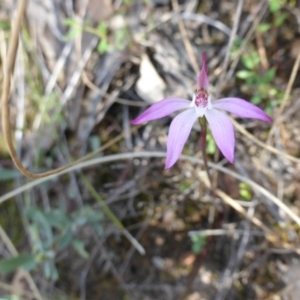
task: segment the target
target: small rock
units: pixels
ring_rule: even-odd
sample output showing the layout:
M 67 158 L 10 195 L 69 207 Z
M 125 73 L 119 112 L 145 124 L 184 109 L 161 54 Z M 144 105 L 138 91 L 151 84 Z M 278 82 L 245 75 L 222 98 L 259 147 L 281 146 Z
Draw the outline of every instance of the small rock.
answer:
M 155 68 L 146 54 L 143 54 L 141 59 L 140 72 L 140 77 L 136 85 L 136 91 L 138 95 L 150 104 L 152 104 L 161 100 L 164 98 L 164 92 L 166 85 L 157 72 Z

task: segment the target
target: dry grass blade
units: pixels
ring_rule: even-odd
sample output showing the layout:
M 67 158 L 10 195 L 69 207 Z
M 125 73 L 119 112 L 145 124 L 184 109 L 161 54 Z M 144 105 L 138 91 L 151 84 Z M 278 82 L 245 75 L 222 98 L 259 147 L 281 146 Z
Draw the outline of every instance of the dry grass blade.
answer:
M 243 0 L 239 0 L 235 16 L 233 27 L 231 31 L 231 32 L 228 44 L 226 51 L 225 58 L 222 67 L 222 71 L 223 71 L 220 77 L 219 78 L 217 85 L 218 87 L 222 84 L 224 83 L 224 79 L 226 74 L 227 66 L 228 66 L 229 58 L 231 50 L 234 40 L 236 36 L 237 30 L 238 28 L 241 15 L 244 1 Z
M 17 256 L 18 254 L 18 252 L 4 230 L 3 229 L 1 225 L 0 226 L 0 237 L 3 242 L 6 246 L 10 252 L 12 256 Z M 39 300 L 43 300 L 43 298 L 35 284 L 35 283 L 31 276 L 28 272 L 24 271 L 24 275 L 29 285 L 33 292 L 34 297 Z
M 242 126 L 231 117 L 231 119 L 236 129 L 243 135 L 248 139 L 252 141 L 267 151 L 282 156 L 282 157 L 287 159 L 296 163 L 300 163 L 300 159 L 297 158 L 288 154 L 260 141 L 254 136 L 250 133 Z
M 107 216 L 117 227 L 131 243 L 135 248 L 141 255 L 145 255 L 145 250 L 142 246 L 128 231 L 123 225 L 120 221 L 111 210 L 105 202 L 100 196 L 94 188 L 89 182 L 84 175 L 81 174 L 81 179 L 90 193 L 100 204 L 103 210 Z
M 280 117 L 284 110 L 288 102 L 288 98 L 291 92 L 292 87 L 296 78 L 297 73 L 299 69 L 300 61 L 300 51 L 299 51 L 295 62 L 290 76 L 286 90 L 281 104 L 276 114 L 276 117 L 274 118 L 274 122 L 270 130 L 268 138 L 266 143 L 268 146 L 271 142 L 271 140 L 275 131 L 276 126 L 282 121 Z M 266 152 L 264 150 L 261 157 L 261 161 L 264 161 L 265 156 Z
M 196 75 L 199 71 L 199 68 L 195 54 L 189 39 L 183 20 L 180 17 L 178 20 L 178 25 L 184 44 L 186 51 L 190 60 L 195 73 Z M 177 13 L 179 10 L 178 0 L 172 0 L 172 4 L 173 8 Z
M 14 196 L 27 190 L 46 181 L 75 170 L 80 170 L 80 169 L 96 165 L 110 162 L 120 160 L 148 157 L 149 158 L 151 157 L 162 158 L 166 157 L 166 153 L 162 152 L 133 152 L 131 153 L 127 153 L 111 155 L 106 156 L 79 163 L 57 174 L 54 174 L 46 178 L 42 178 L 31 182 L 7 194 L 0 197 L 0 204 Z M 214 163 L 209 163 L 209 166 L 214 169 L 229 175 L 235 178 L 240 181 L 245 183 L 252 187 L 255 190 L 265 196 L 276 205 L 284 212 L 294 221 L 300 226 L 300 218 L 285 204 L 279 199 L 263 187 L 258 184 L 252 180 L 226 168 Z M 179 158 L 185 160 L 195 163 L 203 164 L 203 160 L 193 157 L 183 155 Z
M 189 236 L 212 236 L 216 236 L 231 235 L 229 236 L 236 235 L 242 235 L 244 234 L 244 230 L 232 228 L 229 229 L 209 229 L 203 230 L 189 231 Z M 251 232 L 252 233 L 250 234 L 260 236 L 265 234 L 261 231 L 251 231 Z
M 248 219 L 255 225 L 264 231 L 267 235 L 266 238 L 273 242 L 277 240 L 276 234 L 270 229 L 261 222 L 258 218 L 254 217 L 249 217 L 246 210 L 239 204 L 230 197 L 225 193 L 219 189 L 218 188 L 215 192 L 219 197 L 223 199 L 223 201 L 232 207 L 246 218 Z
M 273 241 L 274 241 L 274 237 L 276 237 L 276 235 L 273 231 L 263 224 L 260 220 L 255 217 L 249 217 L 248 213 L 247 212 L 240 204 L 235 201 L 228 195 L 221 190 L 220 189 L 216 189 L 215 188 L 214 193 L 218 196 L 227 204 L 233 208 L 246 218 L 248 219 L 255 225 L 261 229 L 267 234 L 267 238 L 268 238 Z M 199 177 L 201 181 L 203 181 L 208 188 L 211 188 L 211 185 L 207 179 L 203 177 Z
M 6 141 L 10 155 L 16 166 L 22 174 L 32 179 L 44 178 L 60 172 L 67 169 L 76 164 L 89 158 L 103 150 L 99 149 L 88 155 L 72 163 L 67 165 L 47 172 L 34 174 L 30 172 L 24 167 L 22 163 L 19 159 L 15 149 L 12 137 L 12 132 L 9 120 L 10 116 L 9 98 L 11 86 L 11 75 L 13 74 L 14 66 L 16 60 L 16 56 L 18 48 L 19 35 L 22 23 L 27 5 L 27 1 L 20 1 L 18 8 L 16 19 L 11 34 L 11 40 L 9 45 L 7 59 L 6 64 L 4 68 L 4 76 L 2 98 L 2 124 L 5 141 Z M 79 79 L 80 75 L 78 72 L 75 74 Z
M 27 5 L 27 1 L 25 0 L 19 2 L 14 25 L 11 33 L 11 40 L 8 49 L 7 59 L 5 63 L 4 70 L 3 88 L 2 95 L 2 126 L 5 140 L 8 146 L 9 151 L 12 158 L 17 167 L 22 170 L 28 175 L 30 174 L 23 166 L 19 159 L 18 159 L 16 151 L 14 147 L 12 136 L 12 131 L 10 127 L 9 118 L 10 116 L 9 99 L 11 84 L 11 79 L 13 72 L 15 64 L 18 47 L 19 38 L 19 34 L 21 26 Z
M 15 286 L 9 284 L 3 283 L 5 282 L 0 282 L 0 290 L 11 293 L 11 295 L 18 297 L 18 295 L 20 296 L 24 296 L 26 300 L 27 299 L 39 299 L 37 296 L 32 293 L 27 291 L 23 289 L 16 288 Z M 16 299 L 18 299 L 17 297 Z

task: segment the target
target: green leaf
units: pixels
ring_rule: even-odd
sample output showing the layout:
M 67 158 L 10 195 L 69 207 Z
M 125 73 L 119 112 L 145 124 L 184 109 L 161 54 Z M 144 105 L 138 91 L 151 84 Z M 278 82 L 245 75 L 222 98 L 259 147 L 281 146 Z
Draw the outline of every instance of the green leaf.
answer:
M 245 189 L 241 189 L 240 191 L 240 195 L 244 200 L 249 201 L 252 199 L 252 195 L 251 195 L 250 191 L 249 191 Z
M 90 208 L 86 207 L 85 208 L 79 211 L 79 213 L 74 215 L 73 217 L 74 221 L 73 221 L 76 226 L 82 226 L 88 223 L 92 224 L 95 223 L 96 223 L 104 219 L 104 217 L 101 211 L 92 211 Z
M 29 230 L 30 237 L 33 243 L 33 251 L 34 253 L 43 252 L 44 250 L 44 246 L 42 241 L 40 238 L 39 231 L 39 227 L 37 224 L 33 223 L 28 226 L 28 230 Z
M 238 71 L 236 75 L 236 77 L 242 79 L 246 79 L 254 77 L 255 75 L 252 71 L 246 70 L 240 70 L 242 71 Z
M 125 45 L 129 42 L 130 38 L 130 35 L 127 28 L 125 27 L 124 27 L 117 30 L 115 31 L 114 36 L 114 42 L 116 49 L 121 50 L 123 49 Z
M 253 52 L 253 53 L 246 54 L 241 57 L 242 62 L 247 69 L 252 70 L 259 64 L 260 60 L 259 55 L 257 53 Z
M 81 241 L 76 239 L 72 241 L 72 245 L 77 252 L 82 258 L 87 259 L 89 257 L 89 253 L 85 250 L 84 245 L 85 244 Z
M 211 155 L 215 153 L 216 149 L 216 145 L 212 136 L 211 133 L 208 133 L 207 136 L 207 146 L 206 153 Z
M 73 27 L 75 28 L 71 28 L 67 34 L 63 37 L 64 41 L 67 41 L 75 39 L 75 38 L 81 34 L 82 30 L 81 28 L 77 28 Z
M 101 141 L 99 137 L 95 135 L 92 135 L 89 139 L 89 141 L 88 141 L 92 151 L 94 151 L 99 148 L 101 147 Z
M 286 19 L 287 15 L 288 14 L 283 13 L 279 15 L 275 20 L 275 25 L 276 27 L 280 27 Z
M 101 40 L 98 44 L 97 49 L 100 54 L 102 54 L 108 52 L 110 48 L 110 46 L 107 41 L 106 39 L 101 39 Z
M 10 30 L 11 26 L 10 22 L 8 21 L 1 20 L 0 23 L 0 28 L 3 30 Z
M 257 105 L 261 103 L 262 99 L 260 95 L 256 95 L 252 97 L 250 101 L 254 104 Z
M 182 192 L 186 190 L 188 187 L 189 189 L 190 184 L 186 182 L 182 182 L 179 186 L 179 190 Z
M 265 112 L 269 115 L 273 115 L 274 111 L 274 109 L 269 105 L 265 108 Z
M 45 277 L 51 279 L 52 281 L 56 281 L 59 277 L 58 272 L 54 264 L 51 260 L 47 260 L 44 264 L 43 266 L 44 274 Z
M 12 272 L 21 267 L 22 267 L 27 270 L 29 269 L 33 269 L 36 265 L 35 259 L 35 255 L 31 254 L 22 254 L 15 257 L 7 259 L 0 260 L 0 274 L 4 275 Z
M 1 168 L 0 171 L 0 181 L 5 181 L 14 179 L 18 177 L 20 177 L 20 172 L 16 170 L 8 169 Z
M 38 226 L 39 230 L 39 235 L 43 241 L 43 243 L 44 249 L 50 247 L 53 243 L 53 235 L 51 227 L 47 219 L 44 214 L 44 213 L 37 209 L 31 208 L 29 208 L 26 213 L 29 218 L 31 219 L 34 224 Z
M 241 45 L 242 45 L 243 41 L 243 39 L 237 38 L 233 41 L 233 46 L 230 51 L 231 58 L 232 57 L 234 57 L 239 53 Z
M 265 83 L 266 84 L 272 82 L 273 79 L 275 78 L 276 72 L 275 68 L 271 68 L 271 69 L 267 71 L 267 72 L 263 77 L 261 81 L 261 83 Z
M 59 249 L 63 249 L 67 247 L 71 242 L 73 237 L 71 230 L 70 229 L 66 231 L 65 234 L 62 235 L 57 238 L 57 242 Z
M 249 185 L 243 182 L 239 184 L 240 191 L 239 189 L 240 196 L 244 199 L 244 200 L 249 201 L 252 199 L 251 189 Z
M 258 25 L 257 30 L 262 33 L 266 32 L 271 28 L 271 24 L 267 23 L 262 23 Z
M 70 18 L 66 18 L 63 22 L 64 25 L 71 27 L 81 27 L 81 25 L 75 20 Z
M 269 0 L 269 8 L 270 12 L 275 13 L 278 11 L 279 11 L 280 7 L 280 0 Z
M 191 237 L 192 243 L 192 249 L 193 253 L 197 254 L 201 253 L 202 250 L 206 244 L 206 236 L 200 235 L 196 235 L 198 236 L 193 236 Z
M 66 34 L 64 37 L 64 40 L 67 41 L 74 39 L 82 33 L 83 29 L 82 25 L 75 20 L 73 19 L 67 18 L 69 19 L 65 19 L 64 22 L 65 25 L 70 27 L 70 29 Z
M 274 96 L 275 96 L 280 92 L 275 88 L 271 88 L 268 90 L 269 94 L 269 95 Z
M 233 43 L 234 47 L 240 47 L 243 43 L 243 39 L 241 38 L 235 38 L 234 42 Z
M 16 295 L 11 295 L 9 296 L 2 296 L 0 299 L 1 300 L 25 300 Z
M 44 216 L 45 218 L 52 227 L 55 228 L 63 229 L 70 226 L 71 225 L 71 221 L 68 217 L 65 212 L 59 209 L 55 209 L 48 212 L 44 213 Z
M 105 22 L 100 22 L 98 25 L 98 29 L 99 35 L 103 38 L 105 38 L 107 34 L 107 28 Z

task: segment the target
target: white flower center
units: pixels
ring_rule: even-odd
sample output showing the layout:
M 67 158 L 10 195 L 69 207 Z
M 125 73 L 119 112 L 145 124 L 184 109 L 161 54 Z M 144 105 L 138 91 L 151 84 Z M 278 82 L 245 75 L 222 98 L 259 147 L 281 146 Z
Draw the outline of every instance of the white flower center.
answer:
M 207 109 L 211 109 L 212 107 L 210 96 L 209 96 L 207 91 L 205 89 L 201 88 L 202 89 L 196 90 L 196 94 L 193 95 L 193 99 L 190 105 L 190 107 L 194 107 L 196 111 L 197 116 L 199 117 L 203 117 L 204 116 Z

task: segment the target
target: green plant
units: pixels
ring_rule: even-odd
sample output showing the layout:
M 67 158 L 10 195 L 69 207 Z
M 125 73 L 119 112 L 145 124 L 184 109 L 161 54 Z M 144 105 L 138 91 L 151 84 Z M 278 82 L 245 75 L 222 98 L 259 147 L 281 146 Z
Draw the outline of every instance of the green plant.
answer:
M 91 27 L 87 21 L 82 24 L 73 19 L 65 19 L 64 24 L 70 28 L 68 32 L 65 36 L 65 40 L 71 40 L 75 38 L 80 35 L 84 31 L 89 32 L 99 37 L 100 39 L 97 46 L 97 51 L 101 54 L 108 52 L 114 49 L 118 50 L 122 50 L 127 45 L 130 40 L 130 36 L 129 31 L 127 26 L 123 26 L 111 32 L 111 36 L 110 40 L 107 26 L 106 22 L 99 22 L 97 28 Z
M 70 215 L 66 213 L 63 209 L 54 209 L 48 212 L 45 212 L 37 208 L 32 208 L 27 209 L 25 215 L 29 223 L 29 233 L 32 244 L 32 253 L 28 254 L 22 254 L 16 257 L 0 260 L 0 274 L 6 274 L 12 272 L 21 267 L 27 270 L 34 270 L 41 264 L 45 277 L 53 281 L 57 280 L 59 276 L 55 263 L 55 258 L 58 253 L 70 246 L 83 258 L 88 258 L 88 254 L 84 246 L 84 242 L 75 237 L 79 228 L 86 225 L 92 226 L 99 236 L 102 236 L 103 230 L 99 222 L 103 220 L 103 216 L 101 212 L 94 211 L 90 206 L 86 206 Z
M 242 183 L 239 184 L 239 191 L 240 195 L 242 198 L 242 199 L 246 201 L 250 201 L 252 198 L 252 192 L 250 186 L 247 184 L 242 182 Z
M 215 143 L 212 135 L 211 132 L 208 132 L 207 135 L 207 147 L 206 152 L 211 155 L 215 153 L 216 149 L 216 145 Z
M 192 252 L 196 254 L 200 254 L 202 251 L 207 242 L 207 237 L 203 235 L 193 235 L 192 237 L 191 235 L 192 247 Z
M 236 73 L 236 77 L 246 83 L 241 86 L 241 90 L 245 93 L 251 95 L 250 101 L 257 105 L 265 102 L 266 107 L 266 111 L 269 115 L 273 111 L 273 107 L 271 101 L 275 104 L 280 104 L 283 96 L 283 92 L 276 88 L 274 81 L 276 74 L 275 68 L 271 68 L 265 72 L 261 70 L 260 65 L 260 58 L 257 52 L 253 49 L 248 51 L 248 53 L 242 54 L 241 61 L 244 67 L 244 68 Z
M 250 101 L 255 104 L 259 104 L 264 103 L 266 106 L 266 112 L 271 114 L 273 110 L 273 107 L 281 103 L 283 96 L 283 92 L 277 88 L 274 81 L 276 76 L 276 69 L 273 67 L 265 71 L 261 67 L 260 57 L 257 50 L 249 44 L 247 52 L 242 54 L 241 61 L 244 68 L 243 68 L 236 73 L 236 77 L 246 83 L 241 86 L 242 91 L 252 96 Z M 262 39 L 268 40 L 267 37 L 270 31 L 272 32 L 280 27 L 287 18 L 287 14 L 280 9 L 284 1 L 278 0 L 270 0 L 269 3 L 270 18 L 268 22 L 263 22 L 258 25 L 256 30 L 262 35 Z M 243 41 L 241 39 L 237 39 L 233 48 L 232 55 L 235 55 Z

